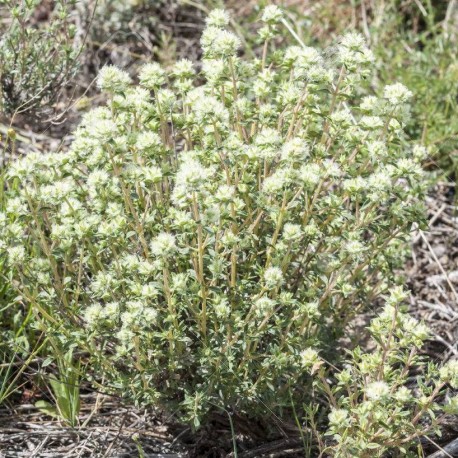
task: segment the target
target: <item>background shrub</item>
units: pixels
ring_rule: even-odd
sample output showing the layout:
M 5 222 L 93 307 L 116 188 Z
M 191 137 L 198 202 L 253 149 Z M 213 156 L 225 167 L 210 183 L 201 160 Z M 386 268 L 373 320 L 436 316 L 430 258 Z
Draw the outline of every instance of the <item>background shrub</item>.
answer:
M 38 0 L 27 0 L 19 2 L 12 0 L 5 0 L 2 4 L 9 16 L 0 29 L 2 36 L 0 42 L 0 110 L 8 115 L 16 114 L 28 111 L 28 115 L 36 114 L 38 109 L 49 108 L 59 95 L 62 89 L 75 72 L 77 68 L 77 57 L 80 51 L 74 40 L 76 29 L 69 19 L 69 8 L 75 3 L 70 0 L 57 0 L 53 9 L 45 13 L 51 17 L 43 21 Z

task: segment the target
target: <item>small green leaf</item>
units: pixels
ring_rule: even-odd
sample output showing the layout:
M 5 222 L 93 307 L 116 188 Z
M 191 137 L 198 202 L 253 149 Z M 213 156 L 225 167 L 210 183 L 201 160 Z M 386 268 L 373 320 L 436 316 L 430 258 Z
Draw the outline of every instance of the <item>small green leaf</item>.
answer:
M 54 418 L 59 418 L 59 415 L 55 406 L 44 400 L 40 400 L 35 403 L 35 407 L 42 412 Z

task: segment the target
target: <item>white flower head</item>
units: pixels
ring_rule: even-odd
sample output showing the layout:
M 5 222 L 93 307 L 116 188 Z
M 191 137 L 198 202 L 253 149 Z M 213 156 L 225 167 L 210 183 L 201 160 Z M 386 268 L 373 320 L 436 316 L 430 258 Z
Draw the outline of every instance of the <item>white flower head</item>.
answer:
M 360 127 L 361 127 L 366 130 L 374 130 L 382 128 L 384 125 L 383 119 L 381 117 L 377 116 L 370 116 L 366 115 L 361 118 L 359 123 Z
M 8 214 L 15 215 L 25 215 L 28 211 L 28 207 L 27 205 L 22 198 L 18 197 L 9 200 L 8 206 L 7 210 Z M 0 221 L 2 219 L 0 216 Z M 2 226 L 1 222 L 0 223 Z
M 308 188 L 312 188 L 316 186 L 319 182 L 322 174 L 321 170 L 318 164 L 306 164 L 300 168 L 299 173 L 299 180 L 303 182 L 304 186 Z
M 308 318 L 313 319 L 320 317 L 321 313 L 319 309 L 319 303 L 318 301 L 314 301 L 312 302 L 304 303 L 302 309 L 308 317 Z
M 223 319 L 227 318 L 230 314 L 231 310 L 231 308 L 227 299 L 228 298 L 218 298 L 214 305 L 214 310 L 216 315 L 219 319 Z
M 157 297 L 158 293 L 158 291 L 156 287 L 151 283 L 147 283 L 142 286 L 141 293 L 141 297 L 145 299 L 149 299 Z
M 372 141 L 367 144 L 367 148 L 371 159 L 375 160 L 380 159 L 386 157 L 387 153 L 388 153 L 387 148 L 384 142 L 380 141 Z
M 376 381 L 368 384 L 365 389 L 366 394 L 369 399 L 375 401 L 381 400 L 386 398 L 389 396 L 390 390 L 389 386 L 386 382 L 382 381 Z
M 372 52 L 368 48 L 362 35 L 356 32 L 350 32 L 342 37 L 338 49 L 339 58 L 341 63 L 347 67 L 347 69 L 354 71 L 360 67 L 373 62 L 374 56 Z
M 107 119 L 100 119 L 95 123 L 87 127 L 87 131 L 90 136 L 96 140 L 102 142 L 106 142 L 113 139 L 117 134 L 119 130 L 118 126 L 113 120 Z
M 8 261 L 10 265 L 15 265 L 23 263 L 25 259 L 26 255 L 24 247 L 19 245 L 20 246 L 14 246 L 7 249 L 8 257 Z
M 87 178 L 87 184 L 89 188 L 96 188 L 105 187 L 108 183 L 110 179 L 110 176 L 107 171 L 106 171 L 102 169 L 96 169 L 89 174 Z
M 388 305 L 394 306 L 399 304 L 405 300 L 409 297 L 409 293 L 401 286 L 398 286 L 391 289 L 390 294 L 386 301 Z
M 165 83 L 166 79 L 166 74 L 163 68 L 156 62 L 151 62 L 153 63 L 148 63 L 142 66 L 138 75 L 141 85 L 146 88 L 152 90 L 157 89 Z
M 265 128 L 258 134 L 255 140 L 255 145 L 263 152 L 262 156 L 273 157 L 276 155 L 281 144 L 281 137 L 279 133 L 276 129 L 269 128 Z
M 299 224 L 287 223 L 286 223 L 283 228 L 283 237 L 286 241 L 290 242 L 294 241 L 298 239 L 302 236 L 301 226 Z
M 160 107 L 161 111 L 165 113 L 169 113 L 172 112 L 174 104 L 175 104 L 177 99 L 176 94 L 172 90 L 164 88 L 165 89 L 158 89 L 157 94 L 157 102 Z
M 357 257 L 363 253 L 366 249 L 365 245 L 364 245 L 361 241 L 357 240 L 352 239 L 354 240 L 349 240 L 345 245 L 345 251 L 352 257 Z
M 233 33 L 214 26 L 209 26 L 204 31 L 201 38 L 201 42 L 202 48 L 206 57 L 210 58 L 223 59 L 235 56 L 241 45 L 239 38 Z
M 296 77 L 307 77 L 307 71 L 318 64 L 322 61 L 320 54 L 315 48 L 311 47 L 301 47 L 298 51 L 297 57 L 295 58 L 293 67 L 296 73 Z M 292 56 L 287 56 L 292 59 Z
M 281 156 L 282 160 L 287 161 L 291 161 L 291 162 L 304 160 L 309 154 L 309 147 L 306 141 L 297 137 L 290 140 L 283 145 L 281 152 Z
M 278 6 L 274 5 L 269 5 L 265 7 L 265 8 L 262 15 L 262 21 L 269 24 L 275 24 L 279 22 L 283 17 L 283 13 L 282 11 Z
M 349 32 L 342 37 L 340 42 L 341 46 L 354 51 L 363 51 L 366 47 L 366 41 L 363 35 L 357 32 Z
M 207 80 L 212 86 L 218 83 L 224 75 L 226 69 L 226 65 L 223 59 L 204 59 L 202 62 L 202 72 Z
M 453 389 L 458 389 L 458 360 L 453 360 L 448 362 L 440 368 L 439 373 L 441 380 L 450 384 Z
M 218 189 L 215 195 L 215 200 L 226 203 L 231 202 L 235 196 L 235 187 L 231 185 L 222 184 Z
M 112 321 L 117 319 L 119 315 L 120 308 L 120 304 L 117 302 L 109 302 L 103 307 L 102 314 L 103 318 Z
M 188 60 L 190 59 L 185 59 L 178 60 L 175 64 L 173 68 L 173 72 L 172 72 L 174 76 L 181 79 L 188 78 L 192 78 L 195 74 L 195 72 L 192 61 Z
M 319 356 L 318 351 L 312 348 L 307 348 L 300 353 L 300 359 L 301 365 L 305 368 L 311 368 L 315 366 L 321 362 L 321 358 Z
M 228 25 L 230 20 L 230 16 L 228 12 L 226 10 L 222 9 L 215 9 L 211 11 L 206 19 L 207 26 L 214 27 L 223 28 Z
M 87 307 L 87 308 L 84 313 L 84 318 L 89 327 L 93 327 L 97 325 L 99 321 L 103 314 L 103 310 L 100 304 L 96 303 L 95 303 Z
M 126 325 L 125 325 L 117 332 L 116 336 L 120 343 L 128 347 L 132 344 L 132 342 L 135 336 L 134 332 Z
M 97 78 L 97 85 L 101 90 L 114 93 L 117 93 L 125 91 L 131 83 L 131 79 L 128 74 L 124 71 L 114 66 L 104 66 L 100 71 Z
M 142 131 L 137 137 L 135 145 L 139 150 L 159 150 L 162 146 L 161 139 L 159 135 L 155 132 L 151 131 Z
M 367 112 L 372 112 L 378 108 L 379 104 L 379 99 L 375 96 L 364 96 L 360 105 L 360 109 Z
M 279 96 L 280 99 L 284 105 L 290 105 L 294 106 L 300 98 L 301 94 L 301 90 L 297 82 L 288 82 L 282 84 Z M 270 93 L 271 85 L 266 84 L 267 88 L 266 95 Z
M 402 321 L 402 325 L 405 332 L 410 335 L 420 344 L 427 339 L 430 335 L 429 329 L 427 325 L 419 321 L 414 318 L 406 315 Z
M 289 46 L 286 50 L 283 57 L 283 63 L 289 66 L 295 63 L 298 59 L 302 51 L 302 47 L 295 45 L 293 46 Z
M 213 169 L 203 166 L 201 162 L 196 159 L 190 158 L 186 158 L 180 166 L 176 174 L 176 182 L 177 184 L 174 191 L 177 197 L 181 194 L 199 190 L 205 187 L 207 180 L 213 175 Z
M 176 250 L 176 241 L 175 236 L 169 233 L 162 232 L 155 237 L 151 242 L 150 246 L 151 252 L 154 256 L 166 258 L 170 257 Z
M 413 398 L 412 393 L 407 387 L 403 386 L 402 386 L 395 392 L 394 397 L 396 400 L 403 403 L 408 402 Z
M 267 268 L 264 273 L 264 279 L 267 287 L 274 288 L 281 286 L 283 284 L 284 280 L 283 274 L 281 269 L 279 267 L 273 266 L 268 268 Z
M 123 107 L 128 110 L 134 110 L 138 112 L 145 112 L 151 107 L 150 100 L 151 99 L 149 91 L 146 89 L 141 87 L 137 87 L 133 89 L 128 89 L 125 94 L 116 96 L 114 100 L 120 107 Z
M 413 148 L 412 153 L 414 158 L 419 161 L 423 160 L 427 158 L 429 154 L 428 148 L 424 146 L 420 145 L 415 145 Z
M 291 182 L 290 175 L 290 171 L 287 169 L 278 169 L 270 176 L 265 179 L 263 184 L 262 191 L 267 195 L 275 194 L 281 191 Z
M 347 108 L 343 108 L 343 109 L 338 110 L 331 114 L 330 118 L 332 123 L 336 125 L 339 125 L 339 127 L 348 127 L 352 125 L 352 120 L 353 120 L 351 111 Z
M 219 100 L 212 96 L 204 96 L 194 102 L 191 107 L 197 123 L 205 125 L 215 123 L 226 125 L 229 120 L 229 112 Z
M 273 310 L 275 305 L 275 301 L 265 296 L 262 296 L 256 300 L 255 304 L 256 315 L 260 316 L 264 316 L 265 314 L 269 313 Z
M 147 167 L 143 167 L 142 169 L 143 175 L 143 179 L 148 183 L 157 183 L 161 181 L 162 179 L 162 171 L 160 167 L 154 166 L 151 166 Z
M 157 310 L 152 307 L 145 307 L 143 310 L 142 314 L 144 322 L 146 326 L 150 326 L 151 324 L 156 322 L 158 314 Z
M 384 98 L 388 100 L 392 105 L 396 106 L 404 104 L 408 102 L 413 95 L 411 91 L 406 88 L 402 83 L 396 83 L 392 85 L 387 85 L 384 90 Z

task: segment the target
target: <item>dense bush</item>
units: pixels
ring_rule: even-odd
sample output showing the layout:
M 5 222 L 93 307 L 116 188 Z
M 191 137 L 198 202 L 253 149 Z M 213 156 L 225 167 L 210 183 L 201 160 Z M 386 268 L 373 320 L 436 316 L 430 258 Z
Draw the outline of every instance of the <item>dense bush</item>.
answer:
M 393 269 L 402 262 L 412 224 L 422 221 L 422 171 L 419 164 L 426 152 L 422 146 L 404 150 L 401 142 L 411 94 L 402 84 L 387 85 L 381 98 L 372 96 L 359 100 L 356 92 L 373 65 L 373 57 L 358 34 L 346 34 L 331 52 L 320 53 L 314 48 L 293 46 L 283 50 L 270 50 L 271 39 L 278 33 L 282 15 L 276 7 L 265 9 L 261 34 L 265 42 L 262 58 L 247 62 L 239 58 L 240 39 L 225 29 L 229 17 L 219 9 L 211 14 L 201 40 L 204 55 L 202 75 L 196 75 L 191 61 L 181 60 L 167 73 L 155 62 L 143 66 L 137 87 L 121 69 L 104 67 L 97 83 L 109 96 L 108 106 L 95 109 L 86 115 L 68 154 L 29 155 L 9 167 L 8 207 L 0 216 L 1 235 L 12 281 L 26 303 L 31 304 L 50 335 L 58 336 L 64 346 L 86 350 L 97 382 L 105 380 L 104 390 L 121 392 L 141 403 L 161 402 L 177 408 L 196 423 L 209 409 L 227 407 L 255 415 L 290 406 L 290 391 L 296 401 L 307 399 L 308 359 L 319 347 L 324 355 L 335 353 L 336 338 L 359 311 L 385 293 L 394 283 Z

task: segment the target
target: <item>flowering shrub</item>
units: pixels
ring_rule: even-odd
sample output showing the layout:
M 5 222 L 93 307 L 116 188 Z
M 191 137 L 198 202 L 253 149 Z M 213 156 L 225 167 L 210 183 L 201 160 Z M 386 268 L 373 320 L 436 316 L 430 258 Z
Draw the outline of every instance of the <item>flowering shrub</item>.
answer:
M 328 399 L 331 410 L 329 414 L 329 428 L 326 434 L 332 438 L 331 443 L 318 436 L 318 443 L 325 456 L 346 457 L 381 457 L 392 451 L 401 452 L 404 456 L 420 437 L 432 431 L 440 434 L 436 416 L 442 409 L 437 403 L 437 398 L 443 394 L 443 389 L 447 384 L 456 389 L 458 385 L 458 361 L 452 361 L 440 368 L 419 356 L 419 350 L 429 334 L 427 327 L 401 311 L 400 303 L 406 296 L 400 288 L 395 288 L 388 299 L 383 312 L 373 320 L 369 329 L 376 344 L 376 350 L 366 354 L 358 347 L 351 353 L 349 361 L 345 368 L 336 375 L 333 386 L 329 385 L 324 362 L 315 350 L 309 349 L 303 355 L 303 362 L 315 378 L 315 385 Z M 458 414 L 458 396 L 448 400 L 443 410 L 451 414 Z M 413 382 L 410 378 L 413 373 L 419 374 Z
M 1 232 L 13 282 L 21 294 L 65 345 L 86 349 L 98 379 L 106 382 L 105 390 L 117 390 L 142 403 L 163 402 L 175 405 L 196 423 L 212 406 L 226 406 L 251 413 L 268 412 L 290 404 L 290 389 L 299 400 L 306 395 L 300 385 L 308 378 L 302 362 L 307 348 L 320 347 L 325 355 L 348 322 L 366 305 L 386 291 L 393 277 L 393 268 L 400 265 L 412 223 L 421 220 L 421 170 L 419 163 L 426 151 L 420 147 L 405 151 L 400 145 L 410 92 L 399 83 L 386 87 L 383 97 L 357 97 L 359 84 L 369 73 L 373 58 L 360 35 L 344 35 L 332 53 L 321 53 L 313 48 L 295 46 L 269 53 L 272 38 L 280 31 L 281 11 L 268 6 L 260 33 L 265 42 L 262 58 L 247 62 L 239 58 L 240 40 L 226 28 L 228 15 L 220 9 L 211 13 L 201 41 L 204 55 L 202 73 L 197 77 L 191 61 L 181 60 L 168 72 L 155 63 L 146 64 L 139 73 L 139 86 L 133 85 L 129 76 L 115 67 L 104 67 L 97 84 L 109 97 L 108 105 L 89 112 L 76 132 L 71 150 L 65 154 L 31 155 L 12 164 L 9 171 L 8 207 L 0 216 Z

